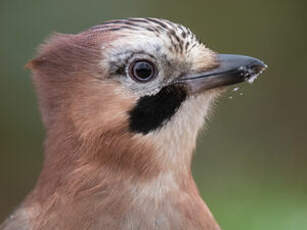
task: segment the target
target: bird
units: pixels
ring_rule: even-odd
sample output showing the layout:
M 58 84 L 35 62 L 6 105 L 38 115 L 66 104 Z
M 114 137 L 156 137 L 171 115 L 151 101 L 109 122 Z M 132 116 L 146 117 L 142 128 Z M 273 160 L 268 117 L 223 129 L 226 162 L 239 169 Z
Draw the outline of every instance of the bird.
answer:
M 220 226 L 201 197 L 191 171 L 191 164 L 198 134 L 206 121 L 216 100 L 229 86 L 254 79 L 265 70 L 266 66 L 261 60 L 249 56 L 230 54 L 220 54 L 210 49 L 195 36 L 188 27 L 164 19 L 154 18 L 128 18 L 107 21 L 76 34 L 53 33 L 39 48 L 37 56 L 26 65 L 32 72 L 32 80 L 37 94 L 39 107 L 46 132 L 43 167 L 34 188 L 12 214 L 1 226 L 0 230 L 74 230 L 78 229 L 135 230 L 219 230 Z

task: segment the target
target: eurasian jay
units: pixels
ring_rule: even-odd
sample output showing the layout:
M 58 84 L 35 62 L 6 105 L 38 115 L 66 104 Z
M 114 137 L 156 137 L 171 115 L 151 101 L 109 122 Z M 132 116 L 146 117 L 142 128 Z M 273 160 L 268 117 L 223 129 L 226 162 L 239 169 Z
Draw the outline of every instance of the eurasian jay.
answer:
M 33 81 L 36 89 L 43 122 L 46 129 L 45 156 L 43 168 L 35 187 L 18 208 L 1 226 L 1 230 L 73 230 L 80 229 L 99 230 L 103 229 L 142 230 L 216 230 L 221 229 L 200 196 L 191 173 L 191 160 L 198 132 L 203 125 L 214 99 L 224 91 L 225 86 L 253 79 L 265 69 L 264 62 L 249 56 L 217 54 L 202 44 L 187 27 L 162 19 L 150 18 L 131 18 L 120 20 L 114 20 L 98 25 L 78 34 L 54 34 L 40 47 L 37 58 L 28 63 L 27 67 L 33 71 Z

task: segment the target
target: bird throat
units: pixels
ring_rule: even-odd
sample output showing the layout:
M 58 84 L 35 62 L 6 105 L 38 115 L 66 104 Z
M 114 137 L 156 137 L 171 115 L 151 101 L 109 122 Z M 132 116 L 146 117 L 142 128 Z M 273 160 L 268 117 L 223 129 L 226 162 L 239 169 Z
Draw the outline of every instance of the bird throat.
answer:
M 170 85 L 161 89 L 160 92 L 154 95 L 147 95 L 142 97 L 137 101 L 136 105 L 133 109 L 129 111 L 129 127 L 132 132 L 146 134 L 159 128 L 160 128 L 169 121 L 179 108 L 187 96 L 186 90 L 182 86 L 176 85 Z

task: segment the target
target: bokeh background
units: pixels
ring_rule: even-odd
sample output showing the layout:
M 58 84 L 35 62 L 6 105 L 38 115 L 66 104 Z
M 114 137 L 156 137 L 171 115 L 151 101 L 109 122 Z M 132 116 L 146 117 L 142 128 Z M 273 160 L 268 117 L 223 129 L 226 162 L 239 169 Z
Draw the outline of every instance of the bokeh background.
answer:
M 40 170 L 43 158 L 43 146 L 44 132 L 38 111 L 36 97 L 30 79 L 28 71 L 23 68 L 24 64 L 34 56 L 36 48 L 51 32 L 76 33 L 89 27 L 109 19 L 149 16 L 166 18 L 187 25 L 210 47 L 219 52 L 244 54 L 261 58 L 269 65 L 269 69 L 251 86 L 247 83 L 241 84 L 236 92 L 230 90 L 220 99 L 215 111 L 205 130 L 199 138 L 199 144 L 193 165 L 193 172 L 201 193 L 223 229 L 232 230 L 258 229 L 265 230 L 290 230 L 307 229 L 307 92 L 307 76 L 306 72 L 307 58 L 307 2 L 303 0 L 221 0 L 217 1 L 201 0 L 178 1 L 172 0 L 139 1 L 69 0 L 40 1 L 36 0 L 0 0 L 0 7 L 0 223 L 18 205 L 34 185 Z

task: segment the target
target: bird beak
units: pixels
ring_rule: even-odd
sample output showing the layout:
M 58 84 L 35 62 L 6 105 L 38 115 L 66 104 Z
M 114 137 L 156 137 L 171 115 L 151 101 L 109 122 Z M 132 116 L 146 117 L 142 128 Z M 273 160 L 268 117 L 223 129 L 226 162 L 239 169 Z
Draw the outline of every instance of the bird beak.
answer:
M 239 83 L 244 81 L 248 81 L 252 82 L 256 77 L 264 71 L 267 66 L 260 60 L 252 57 L 240 55 L 218 54 L 217 59 L 218 66 L 216 68 L 203 72 L 191 75 L 186 75 L 178 79 L 177 78 L 177 82 L 185 85 L 192 95 L 201 92 L 205 90 L 234 84 Z

